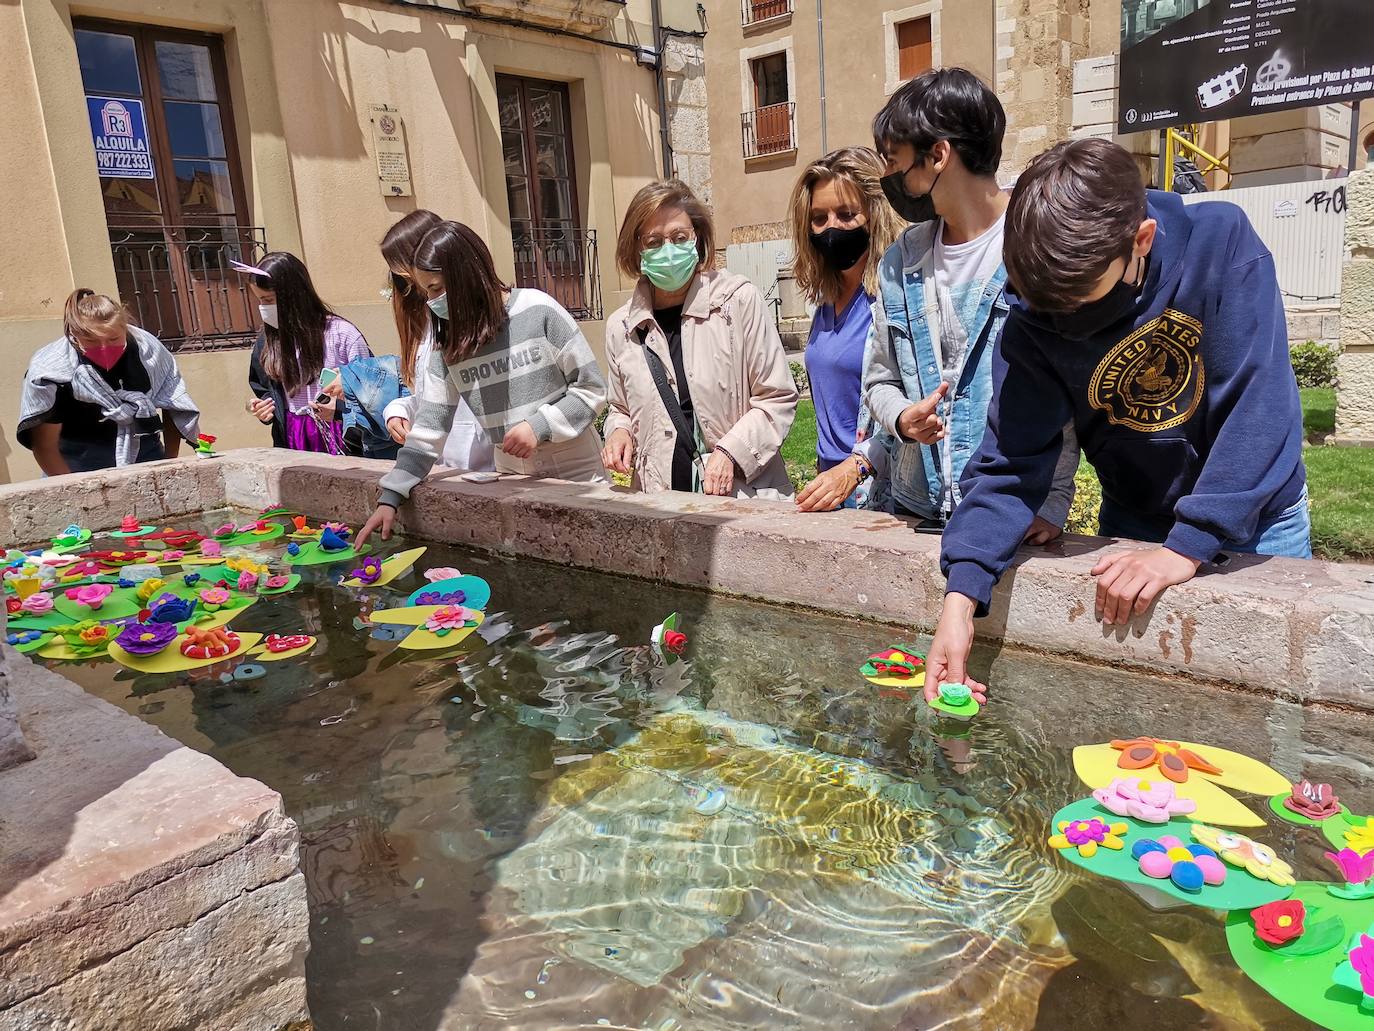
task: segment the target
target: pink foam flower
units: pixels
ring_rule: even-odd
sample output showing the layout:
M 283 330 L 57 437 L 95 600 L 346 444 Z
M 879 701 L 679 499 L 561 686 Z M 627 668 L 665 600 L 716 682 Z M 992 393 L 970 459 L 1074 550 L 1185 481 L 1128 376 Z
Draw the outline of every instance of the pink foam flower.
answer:
M 32 615 L 43 615 L 53 610 L 53 599 L 51 593 L 41 591 L 31 595 L 23 600 L 20 606 L 22 612 Z M 1370 854 L 1373 859 L 1374 854 Z
M 453 579 L 462 575 L 458 569 L 451 567 L 435 567 L 425 571 L 424 576 L 431 582 L 437 582 L 449 579 Z
M 1126 816 L 1145 822 L 1157 824 L 1166 823 L 1172 816 L 1193 813 L 1197 807 L 1196 801 L 1177 797 L 1174 783 L 1163 779 L 1151 781 L 1133 777 L 1113 779 L 1109 785 L 1093 792 L 1093 798 L 1115 815 Z
M 201 543 L 201 555 L 207 557 L 219 557 L 222 553 L 221 544 L 217 541 L 207 540 Z
M 290 579 L 289 575 L 285 574 L 268 576 L 265 582 L 265 587 L 270 590 L 279 590 L 286 587 L 289 583 Z
M 464 628 L 468 623 L 476 618 L 476 611 L 456 605 L 452 606 L 442 606 L 429 616 L 425 624 L 427 629 L 441 636 L 445 635 L 451 631 Z
M 1348 884 L 1363 884 L 1374 877 L 1374 851 L 1362 854 L 1351 848 L 1346 847 L 1337 852 L 1326 852 L 1324 856 L 1337 866 Z
M 236 586 L 240 592 L 246 592 L 252 590 L 257 586 L 259 579 L 258 574 L 248 570 L 244 570 L 239 575 Z
M 114 590 L 114 586 L 107 584 L 90 584 L 83 586 L 66 589 L 65 596 L 70 600 L 95 610 L 99 609 Z
M 199 596 L 202 603 L 210 612 L 222 607 L 230 601 L 232 596 L 228 589 L 221 587 L 213 587 L 200 591 Z

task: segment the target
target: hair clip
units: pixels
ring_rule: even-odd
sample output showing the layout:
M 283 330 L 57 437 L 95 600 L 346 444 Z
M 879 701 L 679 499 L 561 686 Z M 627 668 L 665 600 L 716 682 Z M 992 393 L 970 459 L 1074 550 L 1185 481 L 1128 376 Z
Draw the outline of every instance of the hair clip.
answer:
M 259 267 L 247 264 L 231 259 L 229 263 L 231 268 L 241 273 L 264 277 L 271 279 L 271 274 Z

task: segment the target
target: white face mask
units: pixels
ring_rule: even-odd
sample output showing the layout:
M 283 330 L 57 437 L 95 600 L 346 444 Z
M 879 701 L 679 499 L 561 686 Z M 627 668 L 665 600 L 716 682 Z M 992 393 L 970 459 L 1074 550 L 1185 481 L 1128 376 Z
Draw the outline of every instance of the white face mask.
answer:
M 269 305 L 259 305 L 258 309 L 262 320 L 265 324 L 274 328 L 278 328 L 278 311 L 277 304 L 274 303 Z

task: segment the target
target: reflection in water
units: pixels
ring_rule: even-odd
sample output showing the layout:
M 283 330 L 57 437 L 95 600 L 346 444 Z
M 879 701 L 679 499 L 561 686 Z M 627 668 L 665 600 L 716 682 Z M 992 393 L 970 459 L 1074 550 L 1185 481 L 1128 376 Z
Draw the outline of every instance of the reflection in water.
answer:
M 1247 981 L 1230 962 L 1216 914 L 1191 908 L 1155 912 L 1126 890 L 1054 861 L 1043 845 L 1048 816 L 1078 794 L 1068 755 L 1073 744 L 1149 732 L 1244 749 L 1330 783 L 1357 810 L 1370 806 L 1344 754 L 1366 754 L 1371 722 L 1174 684 L 1022 655 L 983 655 L 974 672 L 990 672 L 995 700 L 973 726 L 934 722 L 918 703 L 868 687 L 856 669 L 889 635 L 884 629 L 444 548 L 431 548 L 424 565 L 456 565 L 493 583 L 492 612 L 456 656 L 405 652 L 354 627 L 360 612 L 400 603 L 417 578 L 374 592 L 340 590 L 316 569 L 300 592 L 259 602 L 235 623 L 245 630 L 307 630 L 322 637 L 315 652 L 251 682 L 218 679 L 222 669 L 176 677 L 133 676 L 106 662 L 63 669 L 89 689 L 281 792 L 300 827 L 311 901 L 310 1008 L 320 1030 L 517 1027 L 748 1028 L 1306 1028 Z M 690 660 L 665 669 L 646 646 L 651 628 L 675 608 L 692 634 Z M 1281 851 L 1298 848 L 1296 829 L 1277 823 L 1269 837 Z

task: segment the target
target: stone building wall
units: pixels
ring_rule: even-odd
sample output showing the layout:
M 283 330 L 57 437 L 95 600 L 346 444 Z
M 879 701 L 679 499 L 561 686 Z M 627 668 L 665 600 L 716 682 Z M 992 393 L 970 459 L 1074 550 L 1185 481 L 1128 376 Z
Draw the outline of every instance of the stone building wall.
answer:
M 1374 446 L 1374 168 L 1351 175 L 1347 187 L 1346 243 L 1348 255 L 1343 274 L 1340 320 L 1342 352 L 1338 359 L 1338 383 L 1336 429 L 1336 443 Z
M 1052 144 L 1070 138 L 1072 130 L 1073 62 L 1089 55 L 1091 0 L 996 0 L 996 59 L 995 88 L 1007 112 L 1008 125 L 999 180 L 1011 181 L 1034 156 Z
M 664 44 L 664 75 L 666 84 L 670 137 L 674 158 L 674 175 L 690 186 L 708 206 L 712 199 L 712 176 L 704 40 L 699 36 L 669 35 Z

